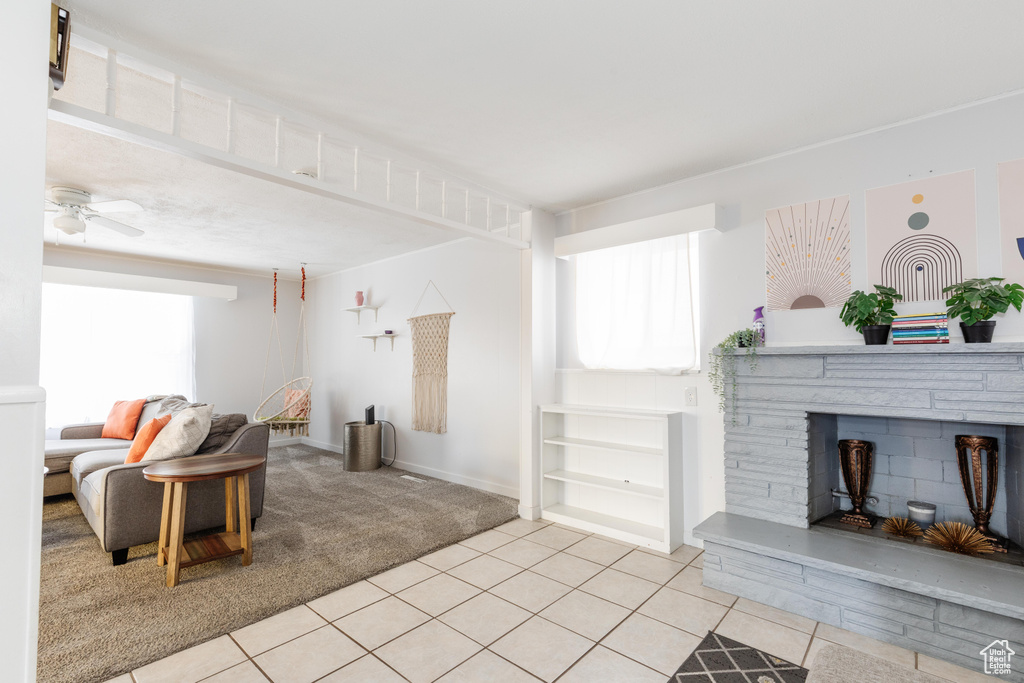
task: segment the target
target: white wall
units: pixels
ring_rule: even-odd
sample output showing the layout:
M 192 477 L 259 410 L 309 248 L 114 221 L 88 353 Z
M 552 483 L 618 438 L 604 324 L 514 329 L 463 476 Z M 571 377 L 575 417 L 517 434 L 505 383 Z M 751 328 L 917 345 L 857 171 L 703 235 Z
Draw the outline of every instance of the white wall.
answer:
M 979 267 L 980 275 L 1001 275 L 996 177 L 996 163 L 1024 157 L 1024 96 L 1016 95 L 831 143 L 637 193 L 559 215 L 559 235 L 587 230 L 712 202 L 726 208 L 727 223 L 723 232 L 701 233 L 701 344 L 704 354 L 729 333 L 751 325 L 753 307 L 764 304 L 764 214 L 767 209 L 844 194 L 851 194 L 853 288 L 868 288 L 865 260 L 864 192 L 868 189 L 966 169 L 976 169 Z M 717 403 L 704 374 L 671 380 L 655 377 L 655 383 L 697 385 L 699 405 L 695 413 L 699 447 L 684 456 L 697 461 L 687 465 L 698 472 L 687 484 L 687 529 L 724 506 L 723 457 L 723 417 L 716 410 Z M 861 336 L 841 325 L 837 308 L 769 313 L 767 320 L 768 344 L 862 344 Z M 571 319 L 572 297 L 559 290 L 559 367 L 578 368 Z M 999 321 L 997 340 L 1024 340 L 1024 316 L 1014 314 Z M 600 395 L 627 402 L 624 384 L 602 372 Z M 908 312 L 936 309 L 935 303 L 916 303 L 900 307 Z M 572 272 L 561 265 L 560 286 Z M 590 396 L 580 394 L 579 401 L 588 403 Z M 959 331 L 953 331 L 953 341 L 960 341 Z
M 393 422 L 398 432 L 398 465 L 410 470 L 518 497 L 519 417 L 519 250 L 466 239 L 319 278 L 306 291 L 313 304 L 311 323 L 313 392 L 311 438 L 315 444 L 341 448 L 345 422 L 361 420 L 365 406 L 376 404 L 379 418 Z M 408 319 L 429 279 L 434 281 L 457 314 L 451 318 L 449 349 L 447 434 L 439 435 L 411 430 L 412 361 Z M 343 309 L 354 306 L 355 290 L 365 291 L 371 304 L 381 306 L 376 324 L 371 313 L 363 311 L 359 326 L 355 314 Z M 428 292 L 417 314 L 440 312 L 448 309 L 435 291 Z M 390 340 L 378 340 L 375 353 L 371 341 L 357 336 L 390 328 L 398 334 L 392 352 Z M 385 457 L 391 457 L 391 439 L 385 438 Z
M 251 417 L 259 402 L 272 314 L 273 277 L 147 260 L 89 253 L 64 247 L 46 247 L 43 262 L 49 265 L 233 285 L 238 287 L 238 298 L 233 301 L 203 297 L 194 297 L 196 395 L 193 400 L 212 403 L 218 413 L 244 413 Z M 286 373 L 290 375 L 294 353 L 300 301 L 300 287 L 297 281 L 278 279 L 278 320 L 284 352 Z M 275 340 L 267 377 L 267 394 L 283 384 L 280 357 Z M 301 349 L 297 373 L 302 367 Z M 152 393 L 161 393 L 161 388 L 155 386 Z
M 6 553 L 0 568 L 0 663 L 5 681 L 34 681 L 36 665 L 41 528 L 44 396 L 38 388 L 40 327 L 42 204 L 44 195 L 47 91 L 46 67 L 48 50 L 49 2 L 5 3 L 0 31 L 0 89 L 5 97 L 1 116 L 5 131 L 0 143 L 0 347 L 0 431 L 4 436 L 0 452 L 6 486 L 0 498 L 0 545 Z

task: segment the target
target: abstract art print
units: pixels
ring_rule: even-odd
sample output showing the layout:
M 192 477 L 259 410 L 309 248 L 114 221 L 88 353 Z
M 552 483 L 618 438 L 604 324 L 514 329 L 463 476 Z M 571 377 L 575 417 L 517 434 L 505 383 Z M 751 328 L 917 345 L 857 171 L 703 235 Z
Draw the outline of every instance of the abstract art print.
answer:
M 1024 159 L 1015 160 L 998 164 L 998 185 L 1002 259 L 1003 268 L 1002 276 L 1011 282 L 1024 283 Z
M 967 170 L 866 191 L 866 242 L 869 285 L 879 284 L 894 288 L 902 294 L 905 301 L 923 301 L 944 300 L 943 288 L 977 276 L 977 232 L 974 170 Z
M 766 256 L 766 294 L 767 308 L 772 311 L 832 307 L 841 306 L 851 293 L 850 263 L 850 195 L 773 209 L 766 212 L 765 252 Z

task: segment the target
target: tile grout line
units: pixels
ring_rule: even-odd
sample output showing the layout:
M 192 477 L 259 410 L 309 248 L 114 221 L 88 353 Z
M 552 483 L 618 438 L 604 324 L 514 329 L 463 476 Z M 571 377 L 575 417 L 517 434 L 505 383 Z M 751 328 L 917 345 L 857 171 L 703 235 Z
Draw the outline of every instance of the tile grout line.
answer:
M 820 622 L 815 621 L 815 625 L 813 631 L 812 629 L 811 637 L 805 650 L 803 658 L 800 664 L 801 668 L 802 667 L 806 669 L 809 667 L 806 666 L 811 647 L 813 644 Z

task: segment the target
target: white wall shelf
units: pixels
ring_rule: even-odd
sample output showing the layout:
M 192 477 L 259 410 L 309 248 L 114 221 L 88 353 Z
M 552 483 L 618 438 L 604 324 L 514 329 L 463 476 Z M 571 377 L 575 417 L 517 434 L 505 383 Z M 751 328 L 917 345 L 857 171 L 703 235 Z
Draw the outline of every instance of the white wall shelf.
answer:
M 638 539 L 638 544 L 656 548 L 665 536 L 663 527 L 647 525 L 613 516 L 563 504 L 553 504 L 544 509 L 544 518 L 561 524 L 618 538 Z
M 664 454 L 663 449 L 626 444 L 561 436 L 544 439 L 544 443 L 548 444 L 564 446 L 575 446 L 588 449 L 633 453 L 656 456 L 660 456 Z
M 390 339 L 391 343 L 391 349 L 393 352 L 394 346 L 394 338 L 399 335 L 395 334 L 382 334 L 375 334 L 359 335 L 361 338 L 370 339 L 373 341 L 373 350 L 376 351 L 376 341 L 381 338 Z
M 367 310 L 372 310 L 374 314 L 374 322 L 377 322 L 379 306 L 364 305 L 362 306 L 352 307 L 344 309 L 344 310 L 356 313 L 357 317 L 357 324 L 361 324 L 360 316 L 362 311 Z
M 670 553 L 683 543 L 682 500 L 682 412 L 565 404 L 540 405 L 541 470 L 538 474 L 541 496 L 541 518 Z
M 555 470 L 544 474 L 544 478 L 568 482 L 598 488 L 629 493 L 640 496 L 661 499 L 664 495 L 664 490 L 660 488 L 632 483 L 627 480 L 620 480 L 561 470 Z

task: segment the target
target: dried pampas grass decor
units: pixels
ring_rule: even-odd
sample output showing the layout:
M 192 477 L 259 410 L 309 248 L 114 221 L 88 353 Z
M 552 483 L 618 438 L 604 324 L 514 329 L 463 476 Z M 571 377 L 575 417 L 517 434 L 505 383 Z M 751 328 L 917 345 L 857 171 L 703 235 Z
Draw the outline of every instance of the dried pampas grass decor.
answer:
M 882 529 L 885 533 L 902 538 L 913 538 L 922 536 L 923 532 L 917 523 L 903 517 L 890 517 L 882 524 Z
M 988 554 L 994 552 L 991 542 L 974 528 L 959 522 L 943 522 L 931 526 L 924 534 L 925 541 L 948 551 L 966 555 Z

